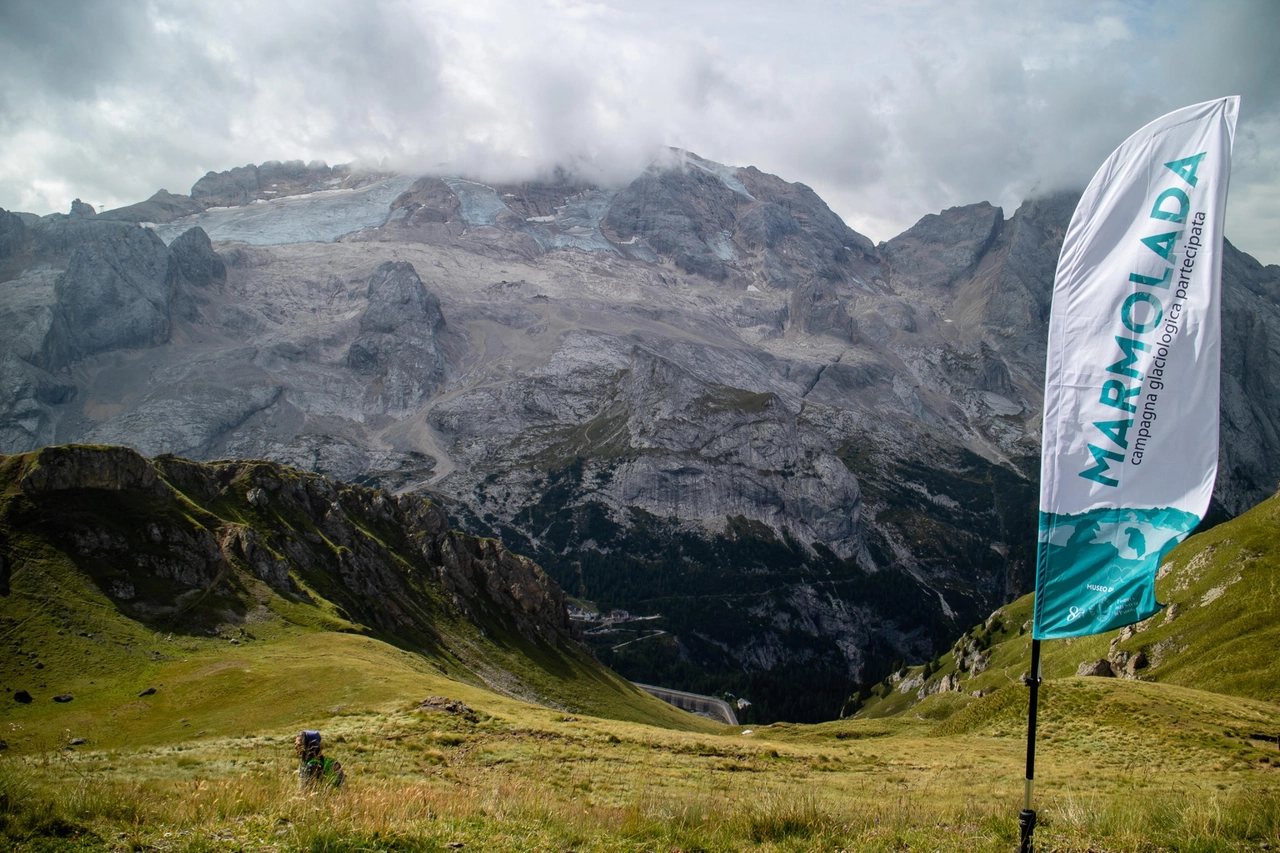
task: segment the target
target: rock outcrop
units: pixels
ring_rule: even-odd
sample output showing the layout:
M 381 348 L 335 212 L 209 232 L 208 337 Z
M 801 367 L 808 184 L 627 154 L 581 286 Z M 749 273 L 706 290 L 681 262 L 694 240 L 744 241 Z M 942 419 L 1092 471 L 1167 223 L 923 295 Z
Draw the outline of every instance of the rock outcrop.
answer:
M 351 164 L 330 167 L 322 161 L 304 162 L 300 160 L 284 161 L 268 161 L 258 165 L 250 164 L 219 173 L 209 172 L 192 186 L 191 199 L 204 207 L 243 205 L 255 201 L 358 185 L 360 181 L 368 179 L 369 173 L 358 170 Z
M 96 239 L 85 242 L 73 251 L 67 270 L 55 283 L 56 302 L 65 320 L 73 351 L 80 357 L 123 348 L 153 347 L 168 341 L 171 327 L 170 307 L 177 290 L 178 276 L 168 249 L 154 232 L 134 226 L 119 226 Z
M 355 624 L 426 646 L 442 642 L 438 597 L 445 596 L 453 613 L 492 633 L 511 631 L 532 643 L 571 644 L 578 633 L 569 619 L 563 592 L 531 561 L 508 552 L 501 545 L 450 530 L 444 512 L 422 498 L 406 495 L 397 497 L 263 462 L 238 462 L 203 465 L 170 456 L 149 460 L 124 447 L 52 446 L 8 462 L 29 507 L 5 504 L 0 522 L 6 541 L 40 535 L 69 554 L 123 611 L 142 620 L 160 620 L 180 630 L 198 631 L 252 604 L 237 593 L 236 571 L 246 570 L 284 598 L 306 602 L 323 597 Z M 191 590 L 202 590 L 212 606 L 190 606 Z
M 226 267 L 221 257 L 213 249 L 209 237 L 198 225 L 185 232 L 168 245 L 179 275 L 189 284 L 198 288 L 206 288 L 226 280 Z
M 378 267 L 368 279 L 365 309 L 360 317 L 357 336 L 348 349 L 347 365 L 371 379 L 366 398 L 376 410 L 400 413 L 416 408 L 436 387 L 444 376 L 445 359 L 438 340 L 445 324 L 438 297 L 428 291 L 411 264 L 404 262 L 387 262 Z
M 174 500 L 177 494 L 161 478 L 154 465 L 129 448 L 97 448 L 73 445 L 49 447 L 33 455 L 18 483 L 28 496 L 47 498 L 59 493 L 92 490 L 104 492 L 142 492 L 161 499 Z

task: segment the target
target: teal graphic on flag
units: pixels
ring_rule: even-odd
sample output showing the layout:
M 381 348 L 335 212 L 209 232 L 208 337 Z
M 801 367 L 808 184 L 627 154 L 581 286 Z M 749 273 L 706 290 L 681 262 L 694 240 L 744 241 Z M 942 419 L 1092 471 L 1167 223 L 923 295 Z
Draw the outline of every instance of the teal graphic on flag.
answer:
M 1161 610 L 1155 591 L 1156 575 L 1161 559 L 1201 521 L 1196 515 L 1174 508 L 1152 509 L 1106 508 L 1073 515 L 1040 514 L 1035 621 L 1041 639 L 1063 638 L 1103 632 L 1145 619 Z

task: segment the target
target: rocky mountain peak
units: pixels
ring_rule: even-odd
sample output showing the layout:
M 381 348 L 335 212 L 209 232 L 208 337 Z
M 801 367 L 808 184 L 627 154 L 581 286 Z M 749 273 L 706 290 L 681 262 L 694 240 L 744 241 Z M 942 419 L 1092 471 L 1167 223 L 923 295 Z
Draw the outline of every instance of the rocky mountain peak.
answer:
M 613 627 L 591 640 L 601 657 L 641 681 L 749 696 L 763 715 L 808 719 L 839 703 L 854 682 L 880 679 L 894 660 L 928 660 L 960 631 L 1032 583 L 1045 329 L 1057 255 L 1077 198 L 1065 192 L 1029 199 L 1010 215 L 986 202 L 940 211 L 878 247 L 846 226 L 808 186 L 673 150 L 624 186 L 593 186 L 565 176 L 508 185 L 455 175 L 382 175 L 317 164 L 272 163 L 206 176 L 190 198 L 158 194 L 126 215 L 157 223 L 151 231 L 111 217 L 0 215 L 0 320 L 9 330 L 0 377 L 0 451 L 82 439 L 201 458 L 267 458 L 440 501 L 457 524 L 534 558 L 569 592 L 584 601 L 654 617 L 651 632 Z M 1280 392 L 1270 374 L 1280 355 L 1280 267 L 1264 267 L 1227 245 L 1224 257 L 1222 443 L 1215 512 L 1238 513 L 1270 493 L 1280 473 Z
M 80 198 L 76 198 L 71 202 L 70 216 L 75 217 L 92 217 L 97 215 L 97 212 L 93 205 L 82 202 Z

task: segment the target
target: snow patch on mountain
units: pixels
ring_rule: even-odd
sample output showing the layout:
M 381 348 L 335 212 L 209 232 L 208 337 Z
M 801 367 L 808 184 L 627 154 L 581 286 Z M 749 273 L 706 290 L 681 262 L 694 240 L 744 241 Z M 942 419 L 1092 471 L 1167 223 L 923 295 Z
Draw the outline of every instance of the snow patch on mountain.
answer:
M 255 245 L 279 245 L 296 243 L 334 242 L 342 237 L 366 228 L 382 226 L 387 219 L 391 203 L 413 183 L 414 177 L 395 176 L 354 189 L 335 189 L 254 202 L 248 205 L 210 209 L 163 224 L 147 224 L 168 244 L 191 228 L 199 226 L 215 241 L 234 241 Z

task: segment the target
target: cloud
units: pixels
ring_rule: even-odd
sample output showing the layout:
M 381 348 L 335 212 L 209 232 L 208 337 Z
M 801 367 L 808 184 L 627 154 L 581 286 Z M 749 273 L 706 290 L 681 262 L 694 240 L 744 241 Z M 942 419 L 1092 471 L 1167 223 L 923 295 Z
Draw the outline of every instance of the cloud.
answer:
M 808 183 L 857 229 L 884 240 L 938 208 L 987 200 L 1010 209 L 1031 192 L 1083 184 L 1113 148 L 1140 125 L 1178 106 L 1234 92 L 1244 95 L 1228 229 L 1232 241 L 1266 261 L 1280 262 L 1274 239 L 1280 185 L 1280 51 L 1280 5 L 1270 1 L 1052 4 L 969 0 L 845 4 L 640 0 L 610 2 L 478 0 L 464 4 L 435 0 L 192 3 L 175 0 L 118 0 L 114 3 L 12 0 L 0 6 L 0 47 L 7 59 L 0 78 L 0 206 L 42 212 L 66 209 L 72 197 L 112 206 L 143 199 L 160 187 L 183 192 L 205 172 L 268 159 L 383 160 L 405 169 L 461 171 L 498 179 L 530 177 L 562 164 L 600 181 L 626 181 L 667 144 Z

